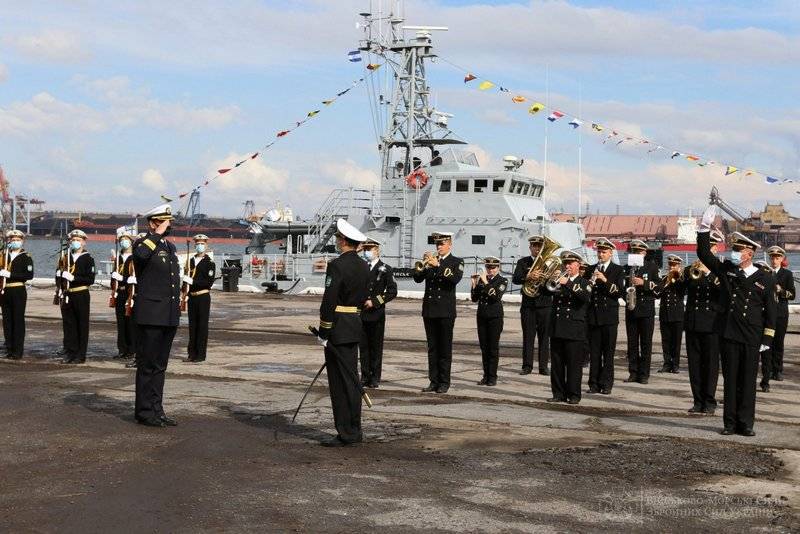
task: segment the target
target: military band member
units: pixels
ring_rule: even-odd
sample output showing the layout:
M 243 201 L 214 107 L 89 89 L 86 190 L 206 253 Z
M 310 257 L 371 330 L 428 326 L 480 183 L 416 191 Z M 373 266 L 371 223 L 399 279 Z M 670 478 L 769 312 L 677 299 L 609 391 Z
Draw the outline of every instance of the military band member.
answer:
M 175 245 L 165 239 L 171 230 L 170 226 L 173 219 L 170 205 L 164 204 L 154 208 L 145 214 L 149 228 L 147 235 L 135 243 L 133 253 L 137 284 L 137 297 L 133 312 L 138 331 L 135 416 L 137 422 L 146 426 L 156 427 L 177 426 L 177 421 L 167 417 L 163 408 L 163 393 L 165 376 L 172 344 L 180 320 L 180 268 Z
M 112 279 L 116 281 L 115 311 L 117 330 L 117 338 L 118 358 L 135 358 L 135 325 L 132 317 L 125 314 L 128 294 L 128 279 L 132 276 L 131 267 L 133 260 L 132 252 L 133 236 L 126 232 L 120 235 L 118 239 L 120 250 L 116 262 L 117 267 L 111 275 Z
M 369 269 L 365 262 L 358 257 L 357 248 L 367 237 L 344 219 L 339 219 L 336 224 L 336 246 L 341 255 L 328 264 L 325 283 L 325 290 L 320 308 L 320 344 L 325 347 L 325 359 L 335 426 L 338 433 L 335 439 L 322 443 L 326 446 L 342 446 L 362 442 L 361 417 L 361 397 L 358 381 L 358 348 L 362 333 L 360 309 L 367 297 Z
M 716 206 L 709 206 L 703 217 L 703 223 L 697 237 L 697 253 L 700 260 L 720 279 L 726 306 L 723 322 L 721 355 L 724 384 L 724 395 L 723 436 L 735 433 L 746 436 L 755 436 L 753 429 L 755 410 L 757 370 L 759 353 L 768 350 L 774 336 L 777 301 L 774 280 L 772 274 L 753 265 L 753 257 L 759 244 L 736 231 L 730 238 L 732 249 L 731 260 L 719 261 L 710 250 L 709 226 L 716 215 Z
M 214 283 L 216 272 L 215 262 L 207 255 L 208 237 L 203 234 L 198 234 L 193 237 L 195 245 L 195 255 L 189 260 L 189 274 L 182 276 L 182 281 L 188 285 L 188 301 L 187 312 L 189 327 L 189 338 L 187 350 L 188 355 L 187 362 L 203 362 L 206 358 L 209 324 L 211 300 L 210 290 Z
M 363 331 L 359 347 L 362 386 L 373 388 L 378 388 L 381 380 L 383 348 L 385 327 L 385 305 L 397 296 L 397 287 L 391 266 L 383 262 L 380 257 L 380 245 L 376 240 L 368 238 L 362 245 L 362 254 L 369 268 L 368 295 L 362 306 L 361 316 Z
M 69 268 L 61 271 L 61 278 L 68 282 L 69 286 L 66 292 L 66 296 L 61 306 L 64 324 L 65 340 L 65 355 L 62 361 L 67 364 L 81 364 L 85 362 L 88 347 L 90 318 L 90 286 L 94 284 L 96 272 L 94 258 L 85 250 L 86 234 L 80 230 L 74 230 L 68 234 L 69 242 Z
M 531 374 L 533 368 L 534 350 L 535 341 L 538 337 L 538 370 L 540 375 L 547 375 L 550 356 L 550 344 L 549 340 L 551 315 L 553 296 L 547 292 L 542 290 L 536 297 L 529 297 L 523 293 L 520 311 L 522 332 L 523 338 L 521 375 Z M 530 270 L 544 243 L 544 237 L 537 235 L 528 237 L 530 255 L 522 258 L 517 262 L 512 278 L 513 283 L 522 286 L 528 277 L 540 279 L 543 275 L 539 270 Z
M 720 279 L 699 260 L 684 270 L 687 299 L 684 317 L 684 325 L 686 337 L 687 364 L 694 405 L 689 409 L 689 413 L 702 413 L 713 415 L 718 404 L 715 397 L 719 372 L 719 337 L 722 308 L 720 305 L 721 289 Z M 716 256 L 718 249 L 718 244 L 725 240 L 722 234 L 715 231 L 710 234 L 710 252 Z
M 496 386 L 497 380 L 497 371 L 499 359 L 499 342 L 503 327 L 503 309 L 502 298 L 507 286 L 507 279 L 499 274 L 500 262 L 498 258 L 491 256 L 484 259 L 485 270 L 479 274 L 473 275 L 471 281 L 471 300 L 478 303 L 477 316 L 478 337 L 481 350 L 483 367 L 483 376 L 478 385 Z
M 657 284 L 656 293 L 660 298 L 659 317 L 659 324 L 662 341 L 663 365 L 657 372 L 678 373 L 683 332 L 684 312 L 684 298 L 686 290 L 685 279 L 683 273 L 683 260 L 677 255 L 671 254 L 667 256 L 668 270 L 666 274 Z
M 140 348 L 140 337 L 138 333 L 139 330 L 133 312 L 135 308 L 138 280 L 137 282 L 135 265 L 132 254 L 128 267 L 127 287 L 126 297 L 130 300 L 131 311 L 129 316 L 134 330 L 134 358 L 126 363 L 125 368 L 136 368 L 138 364 L 138 355 Z M 147 236 L 147 232 L 141 232 L 135 236 L 134 245 L 131 247 L 135 247 L 138 241 L 143 239 Z
M 623 293 L 624 283 L 624 272 L 622 267 L 611 260 L 616 246 L 607 238 L 599 238 L 595 243 L 598 261 L 587 270 L 586 276 L 591 282 L 592 286 L 591 299 L 587 310 L 591 360 L 588 385 L 590 393 L 610 394 L 614 383 L 614 360 L 619 320 L 619 299 Z
M 783 381 L 783 367 L 784 341 L 788 325 L 788 303 L 794 299 L 795 295 L 794 277 L 791 271 L 782 266 L 785 256 L 785 252 L 781 247 L 773 246 L 768 249 L 768 253 L 775 283 L 775 287 L 778 299 L 775 334 L 770 350 L 766 354 L 772 357 L 769 361 L 770 369 L 766 370 L 762 365 L 762 391 L 769 391 L 769 378 L 779 381 Z M 762 354 L 762 362 L 764 357 Z
M 579 276 L 580 255 L 571 251 L 563 251 L 560 256 L 564 266 L 564 275 L 558 281 L 558 288 L 553 298 L 552 317 L 553 330 L 551 336 L 552 369 L 550 374 L 553 397 L 547 402 L 566 402 L 570 404 L 579 404 L 581 397 L 582 367 L 583 349 L 586 332 L 586 310 L 589 304 L 592 288 L 587 280 Z
M 25 283 L 33 278 L 34 270 L 32 257 L 23 248 L 24 234 L 18 230 L 11 230 L 6 233 L 6 250 L 2 259 L 2 269 L 0 269 L 3 291 L 1 296 L 2 302 L 3 330 L 7 359 L 20 360 L 24 353 L 25 327 L 25 313 L 27 301 L 27 292 Z
M 585 341 L 583 362 L 582 364 L 584 368 L 588 367 L 590 363 L 590 330 L 588 327 L 588 323 L 589 309 L 587 306 L 587 336 Z M 579 271 L 579 275 L 587 280 L 591 283 L 591 279 L 588 275 L 589 265 L 586 260 L 582 260 L 580 266 Z
M 449 389 L 451 372 L 453 329 L 456 316 L 456 287 L 463 275 L 464 263 L 462 259 L 451 255 L 452 233 L 437 232 L 432 235 L 437 251 L 436 255 L 429 256 L 415 270 L 413 278 L 416 283 L 425 282 L 425 290 L 422 308 L 422 314 L 428 349 L 428 373 L 430 384 L 421 391 L 426 392 L 446 393 Z
M 655 285 L 659 281 L 658 268 L 653 261 L 644 260 L 644 265 L 638 266 L 627 265 L 626 270 L 626 292 L 633 288 L 636 302 L 635 307 L 631 310 L 626 308 L 625 316 L 628 347 L 629 376 L 624 382 L 638 382 L 642 384 L 647 384 L 649 380 L 652 350 L 652 342 L 655 320 Z M 646 256 L 647 246 L 642 240 L 632 240 L 629 245 L 629 256 L 635 255 Z

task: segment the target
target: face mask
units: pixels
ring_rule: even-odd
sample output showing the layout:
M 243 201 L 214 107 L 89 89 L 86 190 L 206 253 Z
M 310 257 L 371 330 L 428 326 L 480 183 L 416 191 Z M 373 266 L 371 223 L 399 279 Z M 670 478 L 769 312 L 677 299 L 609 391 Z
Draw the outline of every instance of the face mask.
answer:
M 363 254 L 364 259 L 371 262 L 374 258 L 374 252 L 370 250 L 365 250 Z
M 742 259 L 742 255 L 741 251 L 737 251 L 733 250 L 735 251 L 731 251 L 731 261 L 738 265 L 741 261 Z
M 205 253 L 206 249 L 206 245 L 202 243 L 199 243 L 195 245 L 195 248 L 196 252 L 200 254 Z
M 20 241 L 13 241 L 9 242 L 8 247 L 12 250 L 18 250 L 22 248 L 22 242 Z
M 82 247 L 82 243 L 81 242 L 76 240 L 77 241 L 71 241 L 70 243 L 70 247 L 73 251 L 77 251 L 78 250 Z
M 122 239 L 120 242 L 120 246 L 124 249 L 130 248 L 131 244 L 130 240 L 126 239 Z

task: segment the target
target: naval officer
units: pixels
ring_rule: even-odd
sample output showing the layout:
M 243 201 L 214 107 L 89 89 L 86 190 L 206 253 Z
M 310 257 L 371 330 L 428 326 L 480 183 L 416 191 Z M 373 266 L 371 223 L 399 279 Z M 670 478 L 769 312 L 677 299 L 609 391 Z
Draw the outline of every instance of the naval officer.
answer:
M 137 356 L 135 417 L 137 422 L 146 426 L 157 427 L 174 426 L 178 423 L 165 415 L 162 402 L 165 376 L 172 344 L 179 323 L 180 313 L 180 268 L 175 245 L 166 240 L 173 218 L 170 205 L 164 204 L 154 208 L 145 214 L 149 227 L 147 235 L 135 243 L 133 254 L 137 283 L 137 296 L 134 311 L 134 319 L 138 327 L 139 338 Z
M 788 303 L 794 299 L 795 295 L 794 277 L 790 270 L 782 266 L 786 253 L 780 246 L 773 246 L 768 249 L 767 253 L 770 259 L 770 265 L 775 281 L 775 287 L 778 300 L 776 319 L 775 335 L 769 352 L 762 356 L 762 362 L 769 363 L 769 370 L 762 364 L 762 378 L 761 387 L 763 392 L 769 392 L 769 378 L 779 381 L 783 381 L 783 367 L 784 341 L 788 325 Z
M 182 281 L 188 284 L 188 316 L 189 328 L 188 355 L 187 362 L 203 362 L 206 358 L 211 300 L 210 291 L 215 279 L 216 265 L 207 253 L 207 249 L 209 238 L 204 234 L 198 234 L 193 237 L 195 245 L 195 255 L 189 260 L 189 274 L 182 277 Z
M 683 332 L 684 311 L 684 298 L 686 290 L 686 282 L 683 272 L 683 259 L 676 255 L 670 253 L 667 257 L 668 265 L 668 271 L 656 286 L 656 294 L 660 297 L 659 316 L 659 324 L 662 341 L 663 365 L 657 372 L 678 373 Z
M 357 254 L 358 245 L 366 240 L 366 236 L 343 218 L 336 221 L 336 246 L 341 255 L 328 263 L 325 282 L 325 290 L 320 308 L 319 342 L 324 347 L 331 402 L 337 436 L 322 445 L 336 447 L 362 442 L 361 417 L 361 398 L 358 373 L 358 349 L 362 334 L 361 307 L 368 296 L 369 267 Z
M 11 230 L 6 233 L 6 249 L 0 274 L 3 289 L 0 298 L 2 302 L 3 329 L 7 359 L 19 360 L 23 357 L 25 334 L 25 313 L 27 301 L 27 291 L 24 283 L 33 278 L 34 270 L 32 257 L 23 248 L 24 233 L 18 230 Z
M 397 286 L 391 266 L 383 262 L 380 257 L 380 243 L 369 237 L 361 246 L 363 257 L 369 267 L 368 292 L 367 298 L 364 302 L 361 313 L 363 332 L 359 347 L 362 386 L 370 388 L 378 388 L 381 380 L 382 362 L 386 315 L 385 305 L 397 296 Z
M 551 294 L 545 291 L 541 291 L 534 297 L 530 297 L 522 293 L 520 312 L 523 339 L 522 350 L 522 368 L 519 374 L 523 375 L 530 374 L 533 368 L 535 342 L 538 336 L 538 370 L 540 375 L 548 375 L 548 371 L 550 344 L 549 336 L 550 332 L 551 311 L 553 298 Z M 523 286 L 528 278 L 540 279 L 542 275 L 541 271 L 531 269 L 542 248 L 545 238 L 539 234 L 528 237 L 530 255 L 522 258 L 517 262 L 512 278 L 512 283 Z
M 62 362 L 68 364 L 81 364 L 85 362 L 88 347 L 90 318 L 90 296 L 89 287 L 94 284 L 96 272 L 94 258 L 85 250 L 86 234 L 80 230 L 74 230 L 68 234 L 69 242 L 68 267 L 60 272 L 60 276 L 66 283 L 65 297 L 61 305 L 62 316 L 64 325 L 64 343 L 65 355 Z
M 132 250 L 133 237 L 127 229 L 118 236 L 120 251 L 116 260 L 117 267 L 111 275 L 112 279 L 116 281 L 115 310 L 117 329 L 117 338 L 118 358 L 131 359 L 135 358 L 135 326 L 132 316 L 127 313 L 129 284 L 128 280 L 132 276 L 131 269 L 133 262 Z
M 472 276 L 471 300 L 478 303 L 477 316 L 478 337 L 482 356 L 483 376 L 478 385 L 496 386 L 497 380 L 497 371 L 499 360 L 499 346 L 500 338 L 503 328 L 503 318 L 504 314 L 502 299 L 508 284 L 507 279 L 499 274 L 500 264 L 499 258 L 492 256 L 484 258 L 485 270 L 481 273 Z
M 624 382 L 637 382 L 645 385 L 649 382 L 652 348 L 652 343 L 655 321 L 655 287 L 659 280 L 657 264 L 641 257 L 643 265 L 628 265 L 626 272 L 626 291 L 632 291 L 635 296 L 635 305 L 632 310 L 626 307 L 625 315 L 628 349 L 629 376 Z M 642 241 L 634 238 L 629 245 L 629 256 L 646 256 L 648 246 Z
M 464 263 L 462 259 L 452 255 L 452 233 L 436 232 L 431 235 L 437 250 L 436 255 L 427 256 L 423 262 L 415 267 L 413 278 L 416 283 L 425 282 L 425 290 L 422 308 L 422 314 L 428 349 L 428 367 L 429 385 L 421 391 L 426 392 L 446 393 L 449 389 L 451 373 L 453 329 L 456 317 L 456 288 L 463 275 Z

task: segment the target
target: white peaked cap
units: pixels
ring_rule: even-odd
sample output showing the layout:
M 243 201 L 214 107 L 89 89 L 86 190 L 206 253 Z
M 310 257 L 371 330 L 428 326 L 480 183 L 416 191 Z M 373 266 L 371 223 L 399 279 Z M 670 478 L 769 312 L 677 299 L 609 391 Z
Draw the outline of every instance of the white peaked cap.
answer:
M 341 218 L 337 220 L 336 225 L 337 233 L 352 241 L 361 243 L 367 240 L 367 237 L 363 233 L 350 223 Z

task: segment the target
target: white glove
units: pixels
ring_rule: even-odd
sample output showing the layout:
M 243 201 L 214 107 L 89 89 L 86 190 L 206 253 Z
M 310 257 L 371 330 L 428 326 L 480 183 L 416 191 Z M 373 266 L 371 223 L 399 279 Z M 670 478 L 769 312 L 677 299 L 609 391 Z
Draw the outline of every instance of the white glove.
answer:
M 183 277 L 182 275 L 182 282 L 187 283 L 185 284 L 192 285 L 193 283 L 193 278 L 189 277 L 188 275 L 184 275 Z
M 761 344 L 759 348 L 759 352 L 763 352 L 769 350 L 770 348 L 769 346 L 762 344 Z
M 70 282 L 74 281 L 74 276 L 73 274 L 66 271 L 64 271 L 61 273 L 61 277 L 66 280 Z
M 708 231 L 713 223 L 716 217 L 717 213 L 717 205 L 710 205 L 705 211 L 702 217 L 701 224 L 701 228 L 697 231 Z
M 318 344 L 325 348 L 327 346 L 328 340 L 326 339 L 324 339 L 318 336 L 316 339 L 317 339 Z
M 131 276 L 127 278 L 127 283 L 130 284 L 137 284 L 137 281 L 136 276 Z
M 56 277 L 59 278 L 61 277 L 62 272 L 61 270 L 57 270 L 56 273 Z
M 3 270 L 0 270 L 0 277 L 5 278 L 10 278 L 11 272 L 5 269 L 1 269 Z
M 123 277 L 121 274 L 115 271 L 111 273 L 111 278 L 119 282 L 122 282 L 124 278 Z

